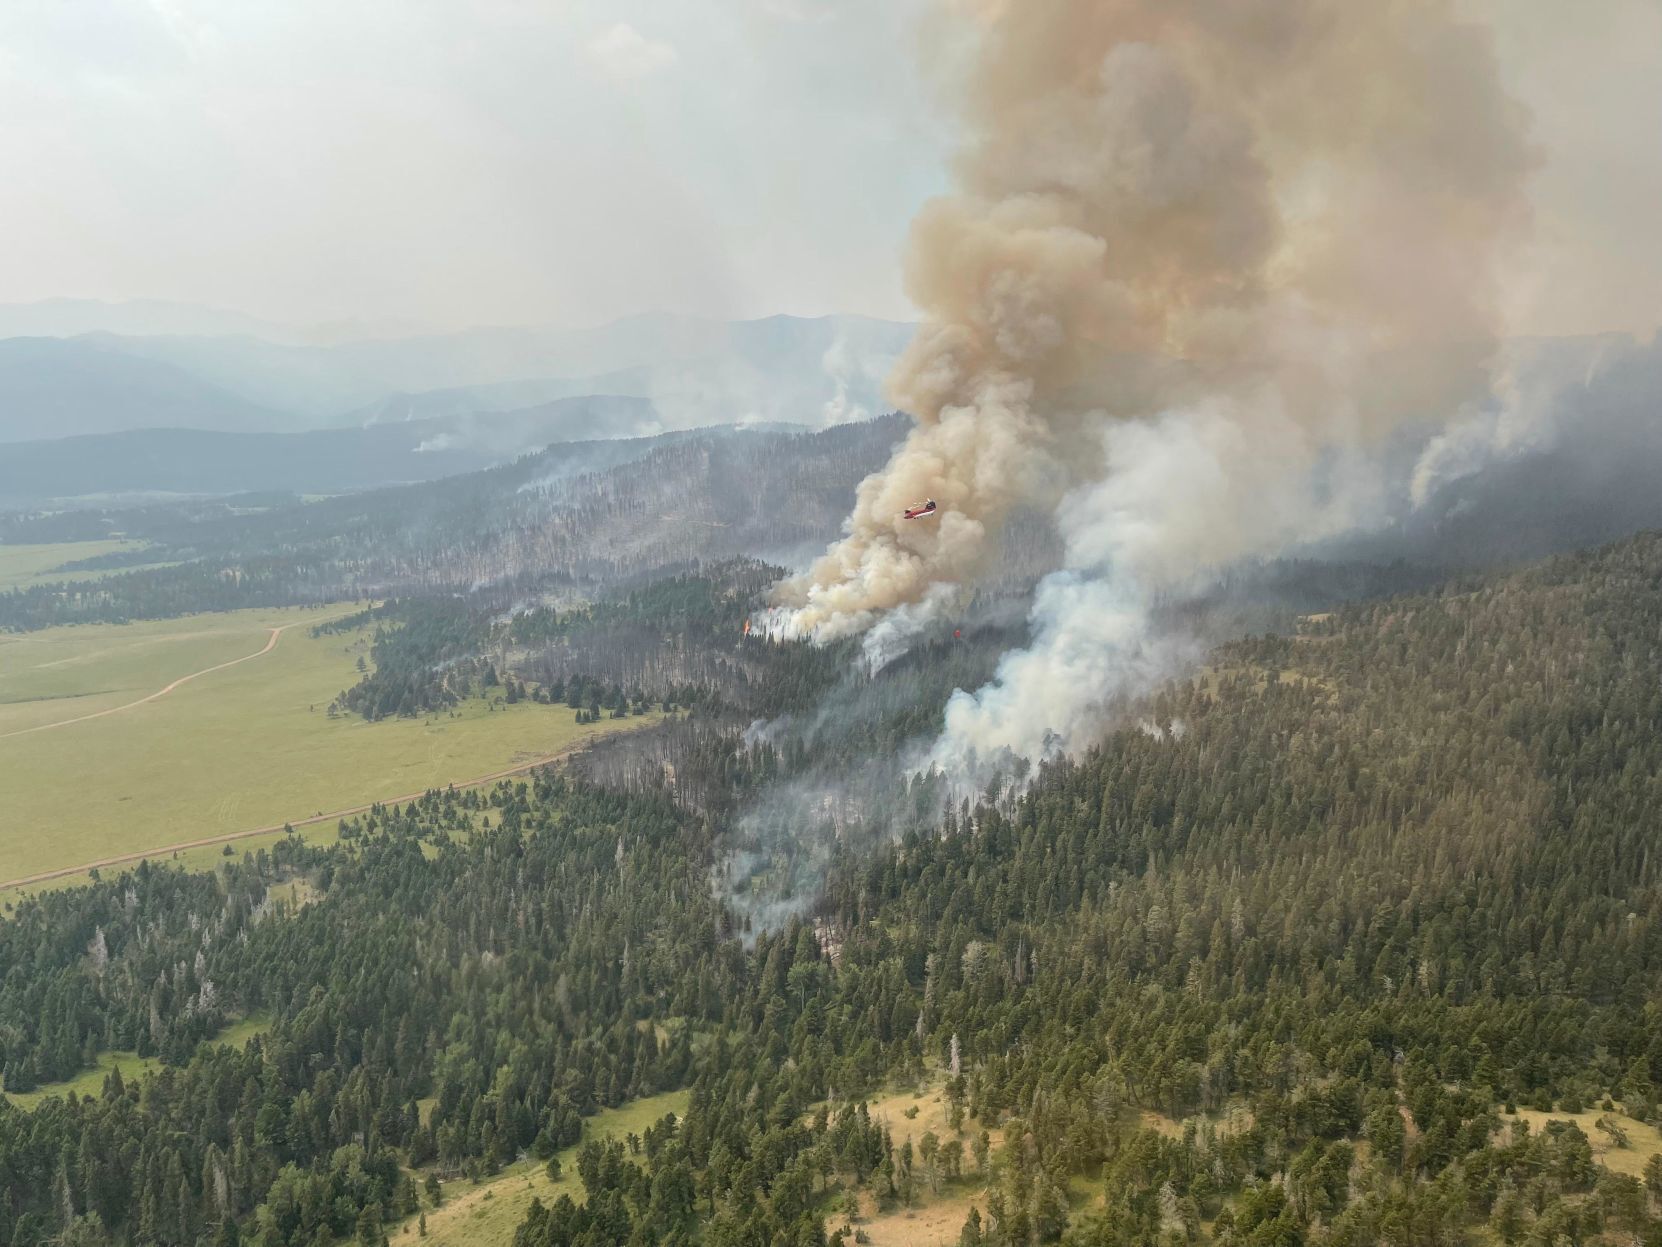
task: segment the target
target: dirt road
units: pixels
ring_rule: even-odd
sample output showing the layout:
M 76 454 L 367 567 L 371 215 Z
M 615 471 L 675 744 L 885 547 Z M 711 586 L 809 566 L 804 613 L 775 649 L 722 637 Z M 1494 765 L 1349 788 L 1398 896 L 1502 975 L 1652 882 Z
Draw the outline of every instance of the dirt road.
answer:
M 263 648 L 255 652 L 181 677 L 156 692 L 128 704 L 51 723 L 0 733 L 0 740 L 63 727 L 123 712 L 154 701 L 171 693 L 179 687 L 198 678 L 263 656 L 274 649 L 282 632 L 297 625 L 291 623 L 269 629 L 270 635 Z

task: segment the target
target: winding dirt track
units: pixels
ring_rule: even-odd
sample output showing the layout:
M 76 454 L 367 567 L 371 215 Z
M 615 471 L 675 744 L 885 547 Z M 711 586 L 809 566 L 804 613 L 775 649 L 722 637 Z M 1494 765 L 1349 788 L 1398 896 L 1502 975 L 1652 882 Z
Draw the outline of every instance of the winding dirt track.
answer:
M 55 869 L 0 882 L 0 892 L 84 872 L 91 869 L 126 864 L 183 850 L 210 846 L 283 831 L 285 826 L 299 828 L 364 812 L 376 805 L 397 805 L 420 799 L 426 792 L 447 787 L 464 788 L 474 787 L 527 772 L 569 756 L 592 744 L 600 734 L 592 734 L 572 743 L 562 750 L 494 773 L 469 779 L 436 784 L 420 791 L 400 796 L 384 798 L 342 809 L 246 830 L 222 834 L 114 856 L 73 866 Z
M 51 723 L 0 733 L 0 740 L 58 728 L 120 713 L 154 701 L 169 694 L 181 686 L 200 677 L 261 657 L 274 649 L 282 632 L 297 625 L 292 623 L 272 628 L 265 646 L 256 652 L 180 677 L 156 692 L 128 704 Z

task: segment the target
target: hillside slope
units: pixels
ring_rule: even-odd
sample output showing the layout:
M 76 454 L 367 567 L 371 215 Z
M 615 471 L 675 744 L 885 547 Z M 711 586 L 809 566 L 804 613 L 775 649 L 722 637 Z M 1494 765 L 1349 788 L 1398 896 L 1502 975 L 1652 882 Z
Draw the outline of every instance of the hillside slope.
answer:
M 1030 787 L 959 804 L 925 781 L 907 786 L 915 814 L 897 841 L 825 855 L 797 919 L 740 940 L 728 881 L 743 812 L 813 768 L 805 751 L 733 729 L 631 797 L 561 778 L 370 812 L 337 848 L 291 845 L 213 878 L 146 872 L 26 905 L 0 927 L 0 1027 L 8 1076 L 56 1074 L 103 1045 L 156 1050 L 182 1066 L 166 1083 L 0 1116 L 5 1232 L 28 1247 L 54 1236 L 65 1203 L 126 1241 L 184 1241 L 230 1221 L 263 1247 L 366 1234 L 431 1204 L 401 1166 L 446 1183 L 570 1145 L 581 1115 L 678 1085 L 691 1087 L 687 1111 L 636 1142 L 579 1149 L 581 1191 L 530 1209 L 517 1244 L 813 1243 L 878 1211 L 888 1232 L 912 1209 L 974 1207 L 963 1243 L 1650 1243 L 1661 1231 L 1662 1162 L 1651 1161 L 1662 1074 L 1662 861 L 1651 848 L 1662 805 L 1662 536 L 1651 534 L 1512 574 L 1464 579 L 1420 595 L 1344 607 L 1288 637 L 1225 646 L 1208 671 L 1163 690 L 1084 758 L 1042 766 Z M 747 686 L 760 714 L 776 717 L 826 671 L 824 651 L 757 643 Z M 940 1086 L 940 1130 L 913 1144 L 861 1106 L 884 1087 Z M 232 1011 L 269 1013 L 272 1029 L 245 1053 L 194 1046 Z M 292 917 L 259 904 L 266 886 L 299 871 L 316 899 Z M 682 800 L 701 786 L 735 794 L 733 815 Z M 876 807 L 862 771 L 837 817 Z M 864 683 L 883 717 L 915 712 L 885 699 L 886 674 Z M 118 1169 L 95 1158 L 132 1153 L 148 1164 Z M 666 628 L 688 598 L 665 595 Z
M 705 430 L 647 438 L 558 444 L 507 465 L 427 483 L 302 503 L 292 498 L 258 509 L 229 502 L 25 517 L 0 525 L 0 539 L 22 542 L 100 538 L 117 531 L 152 541 L 145 561 L 180 560 L 185 566 L 117 574 L 67 594 L 47 583 L 0 595 L 0 628 L 158 617 L 190 611 L 488 588 L 507 597 L 580 581 L 610 582 L 744 553 L 779 554 L 820 548 L 837 530 L 860 479 L 882 463 L 901 425 L 892 417 L 811 434 L 773 428 Z

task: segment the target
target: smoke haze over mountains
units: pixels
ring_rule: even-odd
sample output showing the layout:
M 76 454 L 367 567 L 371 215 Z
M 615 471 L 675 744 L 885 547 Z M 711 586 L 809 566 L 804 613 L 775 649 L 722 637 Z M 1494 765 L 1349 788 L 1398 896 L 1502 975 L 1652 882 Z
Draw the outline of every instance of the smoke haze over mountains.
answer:
M 444 419 L 470 426 L 469 447 L 515 453 L 567 437 L 633 436 L 659 429 L 778 422 L 818 428 L 882 413 L 881 380 L 912 334 L 910 325 L 849 316 L 723 322 L 663 315 L 639 316 L 581 332 L 484 329 L 455 334 L 358 340 L 327 345 L 254 335 L 246 319 L 200 309 L 58 304 L 0 307 L 0 326 L 28 332 L 0 340 L 0 443 L 161 428 L 270 433 Z M 500 413 L 521 413 L 558 402 L 574 413 L 586 401 L 591 423 L 502 445 Z M 181 332 L 115 332 L 165 323 Z M 631 419 L 613 425 L 606 412 L 628 409 Z M 635 417 L 641 403 L 652 413 L 647 421 Z

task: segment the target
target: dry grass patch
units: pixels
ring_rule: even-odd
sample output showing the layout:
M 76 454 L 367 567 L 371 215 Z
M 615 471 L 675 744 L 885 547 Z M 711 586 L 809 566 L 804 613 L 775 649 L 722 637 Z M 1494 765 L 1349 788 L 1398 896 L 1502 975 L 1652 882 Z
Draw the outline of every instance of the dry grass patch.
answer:
M 1192 1121 L 1198 1130 L 1209 1124 L 1222 1136 L 1237 1134 L 1251 1128 L 1254 1123 L 1253 1114 L 1243 1105 L 1230 1105 L 1221 1113 L 1208 1115 L 1204 1114 L 1178 1119 L 1147 1109 L 1141 1110 L 1137 1116 L 1140 1128 L 1152 1130 L 1169 1139 L 1181 1139 L 1188 1124 Z
M 957 1139 L 964 1147 L 963 1179 L 947 1185 L 940 1196 L 931 1196 L 921 1186 L 914 1205 L 880 1212 L 870 1191 L 859 1193 L 861 1216 L 853 1225 L 866 1235 L 873 1247 L 949 1247 L 956 1242 L 971 1208 L 979 1208 L 985 1217 L 985 1204 L 981 1186 L 985 1175 L 975 1169 L 971 1143 L 983 1129 L 980 1122 L 966 1113 L 961 1132 L 955 1132 L 949 1124 L 950 1105 L 941 1079 L 918 1089 L 898 1091 L 866 1101 L 871 1118 L 886 1127 L 897 1152 L 910 1140 L 915 1155 L 919 1154 L 923 1137 L 932 1132 L 943 1145 Z M 993 1153 L 1003 1144 L 1003 1130 L 988 1130 Z M 828 1233 L 846 1223 L 839 1211 L 826 1219 Z
M 969 1144 L 981 1129 L 980 1123 L 966 1114 L 962 1134 L 953 1132 L 948 1120 L 950 1107 L 942 1083 L 937 1083 L 917 1091 L 902 1091 L 868 1101 L 868 1110 L 872 1118 L 888 1127 L 894 1146 L 898 1151 L 909 1138 L 916 1152 L 924 1135 L 932 1132 L 943 1143 L 956 1138 L 964 1143 L 966 1175 L 974 1171 Z M 1002 1130 L 989 1130 L 992 1146 L 996 1148 L 1002 1144 Z M 907 1112 L 915 1108 L 917 1112 L 908 1118 Z
M 271 885 L 267 890 L 267 902 L 274 907 L 281 905 L 289 913 L 297 912 L 317 899 L 319 894 L 313 882 L 305 876 L 298 876 L 288 881 Z
M 1593 1110 L 1579 1113 L 1549 1112 L 1520 1108 L 1516 1117 L 1527 1122 L 1532 1134 L 1539 1134 L 1550 1120 L 1574 1122 L 1590 1142 L 1594 1160 L 1612 1171 L 1642 1179 L 1645 1165 L 1651 1156 L 1662 1153 L 1662 1131 L 1616 1111 Z M 1596 1124 L 1601 1117 L 1609 1117 L 1627 1136 L 1629 1146 L 1620 1147 Z M 1502 1130 L 1512 1115 L 1502 1115 Z
M 980 1208 L 985 1219 L 985 1204 L 979 1195 L 964 1194 L 944 1197 L 914 1208 L 878 1213 L 868 1193 L 862 1200 L 862 1217 L 856 1228 L 864 1232 L 873 1247 L 950 1247 L 957 1243 L 963 1226 L 972 1208 Z M 844 1222 L 834 1216 L 827 1225 L 833 1231 Z

